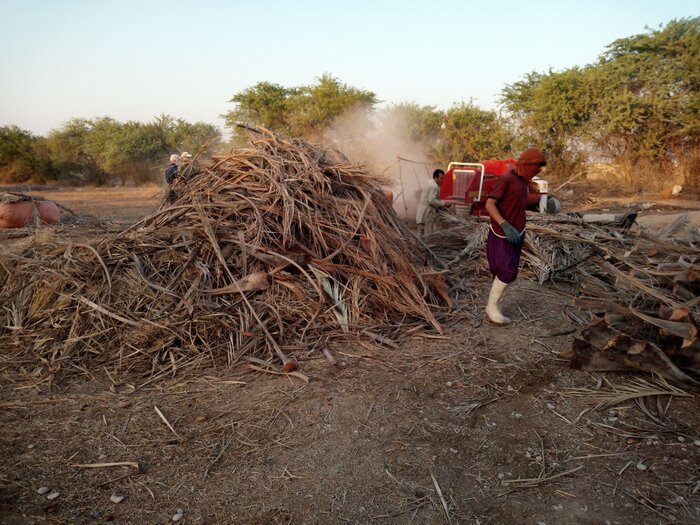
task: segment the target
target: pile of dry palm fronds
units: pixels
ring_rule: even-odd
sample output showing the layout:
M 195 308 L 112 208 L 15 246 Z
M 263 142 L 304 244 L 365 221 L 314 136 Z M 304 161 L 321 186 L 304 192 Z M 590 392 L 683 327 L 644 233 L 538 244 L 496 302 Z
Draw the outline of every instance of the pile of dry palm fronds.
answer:
M 294 368 L 289 352 L 324 348 L 329 338 L 365 333 L 381 341 L 378 331 L 382 326 L 424 322 L 440 330 L 430 306 L 449 302 L 442 279 L 421 270 L 429 254 L 399 220 L 378 185 L 378 179 L 360 167 L 332 158 L 333 154 L 299 140 L 287 140 L 263 131 L 252 137 L 249 146 L 200 164 L 196 175 L 174 187 L 175 201 L 126 230 L 93 244 L 35 245 L 0 260 L 0 297 L 4 318 L 0 332 L 3 359 L 33 369 L 39 361 L 44 370 L 86 369 L 103 364 L 137 372 L 176 370 L 209 357 L 213 363 L 233 363 L 242 358 L 280 359 L 288 370 Z
M 16 202 L 29 201 L 43 201 L 47 199 L 37 196 L 31 196 L 26 194 L 15 192 L 0 192 L 0 204 L 7 204 Z
M 522 271 L 533 276 L 541 283 L 547 280 L 564 281 L 571 284 L 576 304 L 590 312 L 605 316 L 603 322 L 595 319 L 573 346 L 572 366 L 588 370 L 622 370 L 637 369 L 657 372 L 678 382 L 695 383 L 685 372 L 700 373 L 700 340 L 698 336 L 698 324 L 700 320 L 700 231 L 688 224 L 687 217 L 682 215 L 664 231 L 654 234 L 640 227 L 627 229 L 614 225 L 586 223 L 579 217 L 563 215 L 554 216 L 532 215 L 528 219 L 528 231 L 522 255 Z M 431 238 L 430 243 L 442 262 L 454 292 L 464 288 L 460 283 L 467 277 L 487 272 L 484 243 L 488 230 L 487 221 L 446 216 L 452 225 Z

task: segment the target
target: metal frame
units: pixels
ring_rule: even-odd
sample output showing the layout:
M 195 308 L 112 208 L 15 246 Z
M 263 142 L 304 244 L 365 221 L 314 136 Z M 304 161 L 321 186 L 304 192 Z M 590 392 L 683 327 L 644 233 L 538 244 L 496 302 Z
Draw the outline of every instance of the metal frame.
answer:
M 468 167 L 476 167 L 480 168 L 481 177 L 480 178 L 479 189 L 478 196 L 476 200 L 479 201 L 481 200 L 481 196 L 483 185 L 484 178 L 485 174 L 485 166 L 481 163 L 475 163 L 453 162 L 449 162 L 447 171 L 449 172 L 453 166 Z

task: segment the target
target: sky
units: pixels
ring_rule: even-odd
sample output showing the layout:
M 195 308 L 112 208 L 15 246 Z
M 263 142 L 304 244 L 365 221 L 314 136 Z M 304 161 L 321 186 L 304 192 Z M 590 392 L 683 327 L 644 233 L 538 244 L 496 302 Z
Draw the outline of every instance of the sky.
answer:
M 654 29 L 674 19 L 700 16 L 700 3 L 696 0 L 587 0 L 522 2 L 491 0 L 418 1 L 354 0 L 344 2 L 305 0 L 206 0 L 194 1 L 118 0 L 0 0 L 0 126 L 14 125 L 42 136 L 71 119 L 109 116 L 120 121 L 149 121 L 160 114 L 223 126 L 222 114 L 233 109 L 232 95 L 265 80 L 288 87 L 313 84 L 325 72 L 353 87 L 373 91 L 384 106 L 405 101 L 445 109 L 456 103 L 471 102 L 484 109 L 495 109 L 501 90 L 533 71 L 559 70 L 591 63 L 615 40 Z

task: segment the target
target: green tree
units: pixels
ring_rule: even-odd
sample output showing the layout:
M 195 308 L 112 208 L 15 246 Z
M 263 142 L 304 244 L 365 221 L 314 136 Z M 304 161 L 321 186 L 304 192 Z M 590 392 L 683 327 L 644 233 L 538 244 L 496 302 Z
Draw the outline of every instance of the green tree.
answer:
M 670 173 L 673 165 L 696 166 L 700 144 L 700 17 L 689 19 L 674 20 L 662 28 L 614 41 L 592 70 L 593 104 L 591 135 L 600 149 L 619 164 L 630 181 L 645 178 L 658 180 L 660 173 Z M 689 185 L 700 191 L 700 178 L 690 173 Z
M 269 82 L 261 82 L 234 95 L 230 101 L 236 105 L 234 109 L 223 115 L 227 126 L 236 132 L 236 124 L 240 122 L 253 125 L 258 125 L 273 130 L 290 133 L 288 121 L 289 113 L 289 100 L 294 94 L 294 90 Z
M 162 114 L 146 125 L 149 131 L 162 145 L 162 149 L 161 154 L 168 152 L 172 153 L 185 151 L 194 152 L 198 151 L 203 145 L 213 145 L 218 144 L 221 138 L 221 134 L 215 126 L 202 122 L 191 123 L 179 118 L 175 118 L 169 115 Z
M 77 163 L 85 160 L 88 155 L 85 146 L 90 129 L 90 121 L 86 119 L 71 119 L 60 127 L 49 132 L 47 139 L 47 144 L 51 155 L 56 161 L 63 162 L 73 162 Z
M 59 128 L 52 130 L 48 135 L 45 141 L 45 146 L 56 169 L 56 178 L 66 183 L 79 185 L 88 183 L 93 184 L 104 184 L 107 180 L 108 176 L 98 164 L 97 159 L 93 157 L 88 143 L 92 127 L 92 120 L 75 118 L 68 121 Z
M 549 71 L 546 75 L 534 72 L 527 74 L 523 80 L 507 86 L 502 91 L 500 101 L 518 124 L 523 135 L 521 146 L 532 144 L 546 151 L 549 161 L 548 171 L 555 174 L 572 175 L 580 171 L 585 160 L 585 142 L 581 140 L 590 116 L 590 101 L 586 73 L 585 69 L 574 68 L 561 72 Z
M 221 134 L 216 127 L 208 123 L 200 122 L 191 123 L 181 119 L 177 119 L 176 122 L 175 132 L 171 142 L 166 142 L 166 149 L 176 151 L 183 151 L 198 152 L 204 145 L 214 146 L 220 142 L 221 138 Z
M 224 115 L 225 123 L 236 135 L 238 122 L 256 126 L 261 126 L 293 136 L 298 136 L 315 139 L 332 123 L 334 119 L 349 110 L 359 108 L 365 109 L 372 108 L 378 101 L 374 93 L 349 86 L 328 74 L 323 74 L 314 85 L 289 88 L 267 82 L 261 82 L 234 95 L 230 101 L 235 104 L 235 108 Z
M 582 68 L 574 68 L 559 72 L 531 73 L 520 82 L 507 86 L 502 92 L 501 102 L 526 136 L 545 149 L 552 160 L 550 166 L 555 171 L 572 173 L 576 171 L 589 152 L 603 155 L 616 163 L 627 182 L 638 190 L 660 180 L 660 174 L 669 174 L 677 166 L 685 172 L 686 184 L 700 191 L 700 22 L 700 17 L 672 21 L 665 26 L 613 42 L 595 63 Z
M 437 164 L 445 166 L 452 162 L 474 162 L 491 158 L 508 156 L 512 155 L 512 146 L 513 136 L 506 123 L 495 111 L 483 110 L 470 103 L 462 103 L 454 105 L 444 113 L 432 106 L 423 106 L 413 103 L 402 103 L 388 107 L 384 113 L 385 129 L 390 133 L 406 138 L 423 145 L 426 154 Z
M 23 130 L 16 126 L 4 126 L 0 128 L 0 180 L 7 182 L 25 182 L 31 180 L 36 173 L 36 164 L 33 146 L 36 139 L 30 131 Z
M 130 178 L 135 182 L 143 182 L 148 180 L 149 164 L 157 160 L 159 156 L 163 156 L 164 145 L 153 127 L 137 122 L 129 121 L 119 125 L 113 130 L 106 143 L 104 162 L 103 168 L 118 177 L 123 186 Z
M 453 161 L 458 162 L 476 162 L 480 160 L 513 156 L 513 145 L 514 137 L 505 120 L 500 117 L 495 111 L 481 109 L 470 103 L 461 103 L 452 106 L 444 115 L 444 124 L 441 128 L 440 138 L 435 145 L 433 154 L 435 161 L 442 165 L 446 165 Z
M 289 124 L 293 134 L 317 139 L 333 120 L 349 110 L 364 110 L 371 109 L 377 102 L 377 98 L 373 92 L 361 90 L 342 83 L 328 74 L 324 74 L 314 85 L 301 87 L 294 90 L 295 95 L 289 100 L 290 113 Z
M 428 148 L 439 139 L 443 117 L 443 112 L 438 110 L 435 106 L 421 106 L 413 102 L 390 105 L 381 115 L 385 129 L 391 134 L 405 138 L 415 142 L 424 142 Z
M 220 132 L 212 125 L 201 122 L 192 123 L 166 115 L 161 115 L 149 123 L 130 121 L 123 123 L 109 117 L 104 117 L 92 120 L 74 119 L 66 123 L 62 128 L 52 131 L 48 138 L 48 144 L 54 158 L 60 163 L 64 178 L 73 178 L 80 182 L 103 183 L 110 178 L 117 178 L 123 186 L 130 180 L 137 184 L 160 180 L 163 165 L 170 153 L 188 150 L 196 153 L 204 144 L 216 143 L 220 138 Z

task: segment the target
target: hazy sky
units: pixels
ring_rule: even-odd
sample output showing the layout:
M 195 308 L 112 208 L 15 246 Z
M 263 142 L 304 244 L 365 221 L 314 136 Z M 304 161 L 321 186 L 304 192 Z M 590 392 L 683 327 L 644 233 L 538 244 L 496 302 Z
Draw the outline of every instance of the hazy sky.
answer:
M 156 1 L 144 0 L 0 0 L 0 125 L 14 124 L 42 135 L 71 118 L 109 116 L 121 120 L 148 121 L 161 113 L 222 126 L 221 114 L 232 109 L 232 95 L 263 80 L 290 86 L 310 84 L 327 72 L 348 85 L 373 91 L 383 103 L 412 102 L 446 109 L 454 103 L 471 100 L 481 108 L 494 108 L 501 89 L 531 71 L 557 70 L 593 62 L 614 39 L 644 32 L 676 18 L 700 16 L 700 2 L 687 0 L 489 1 L 412 1 L 354 0 L 341 2 L 305 0 Z

